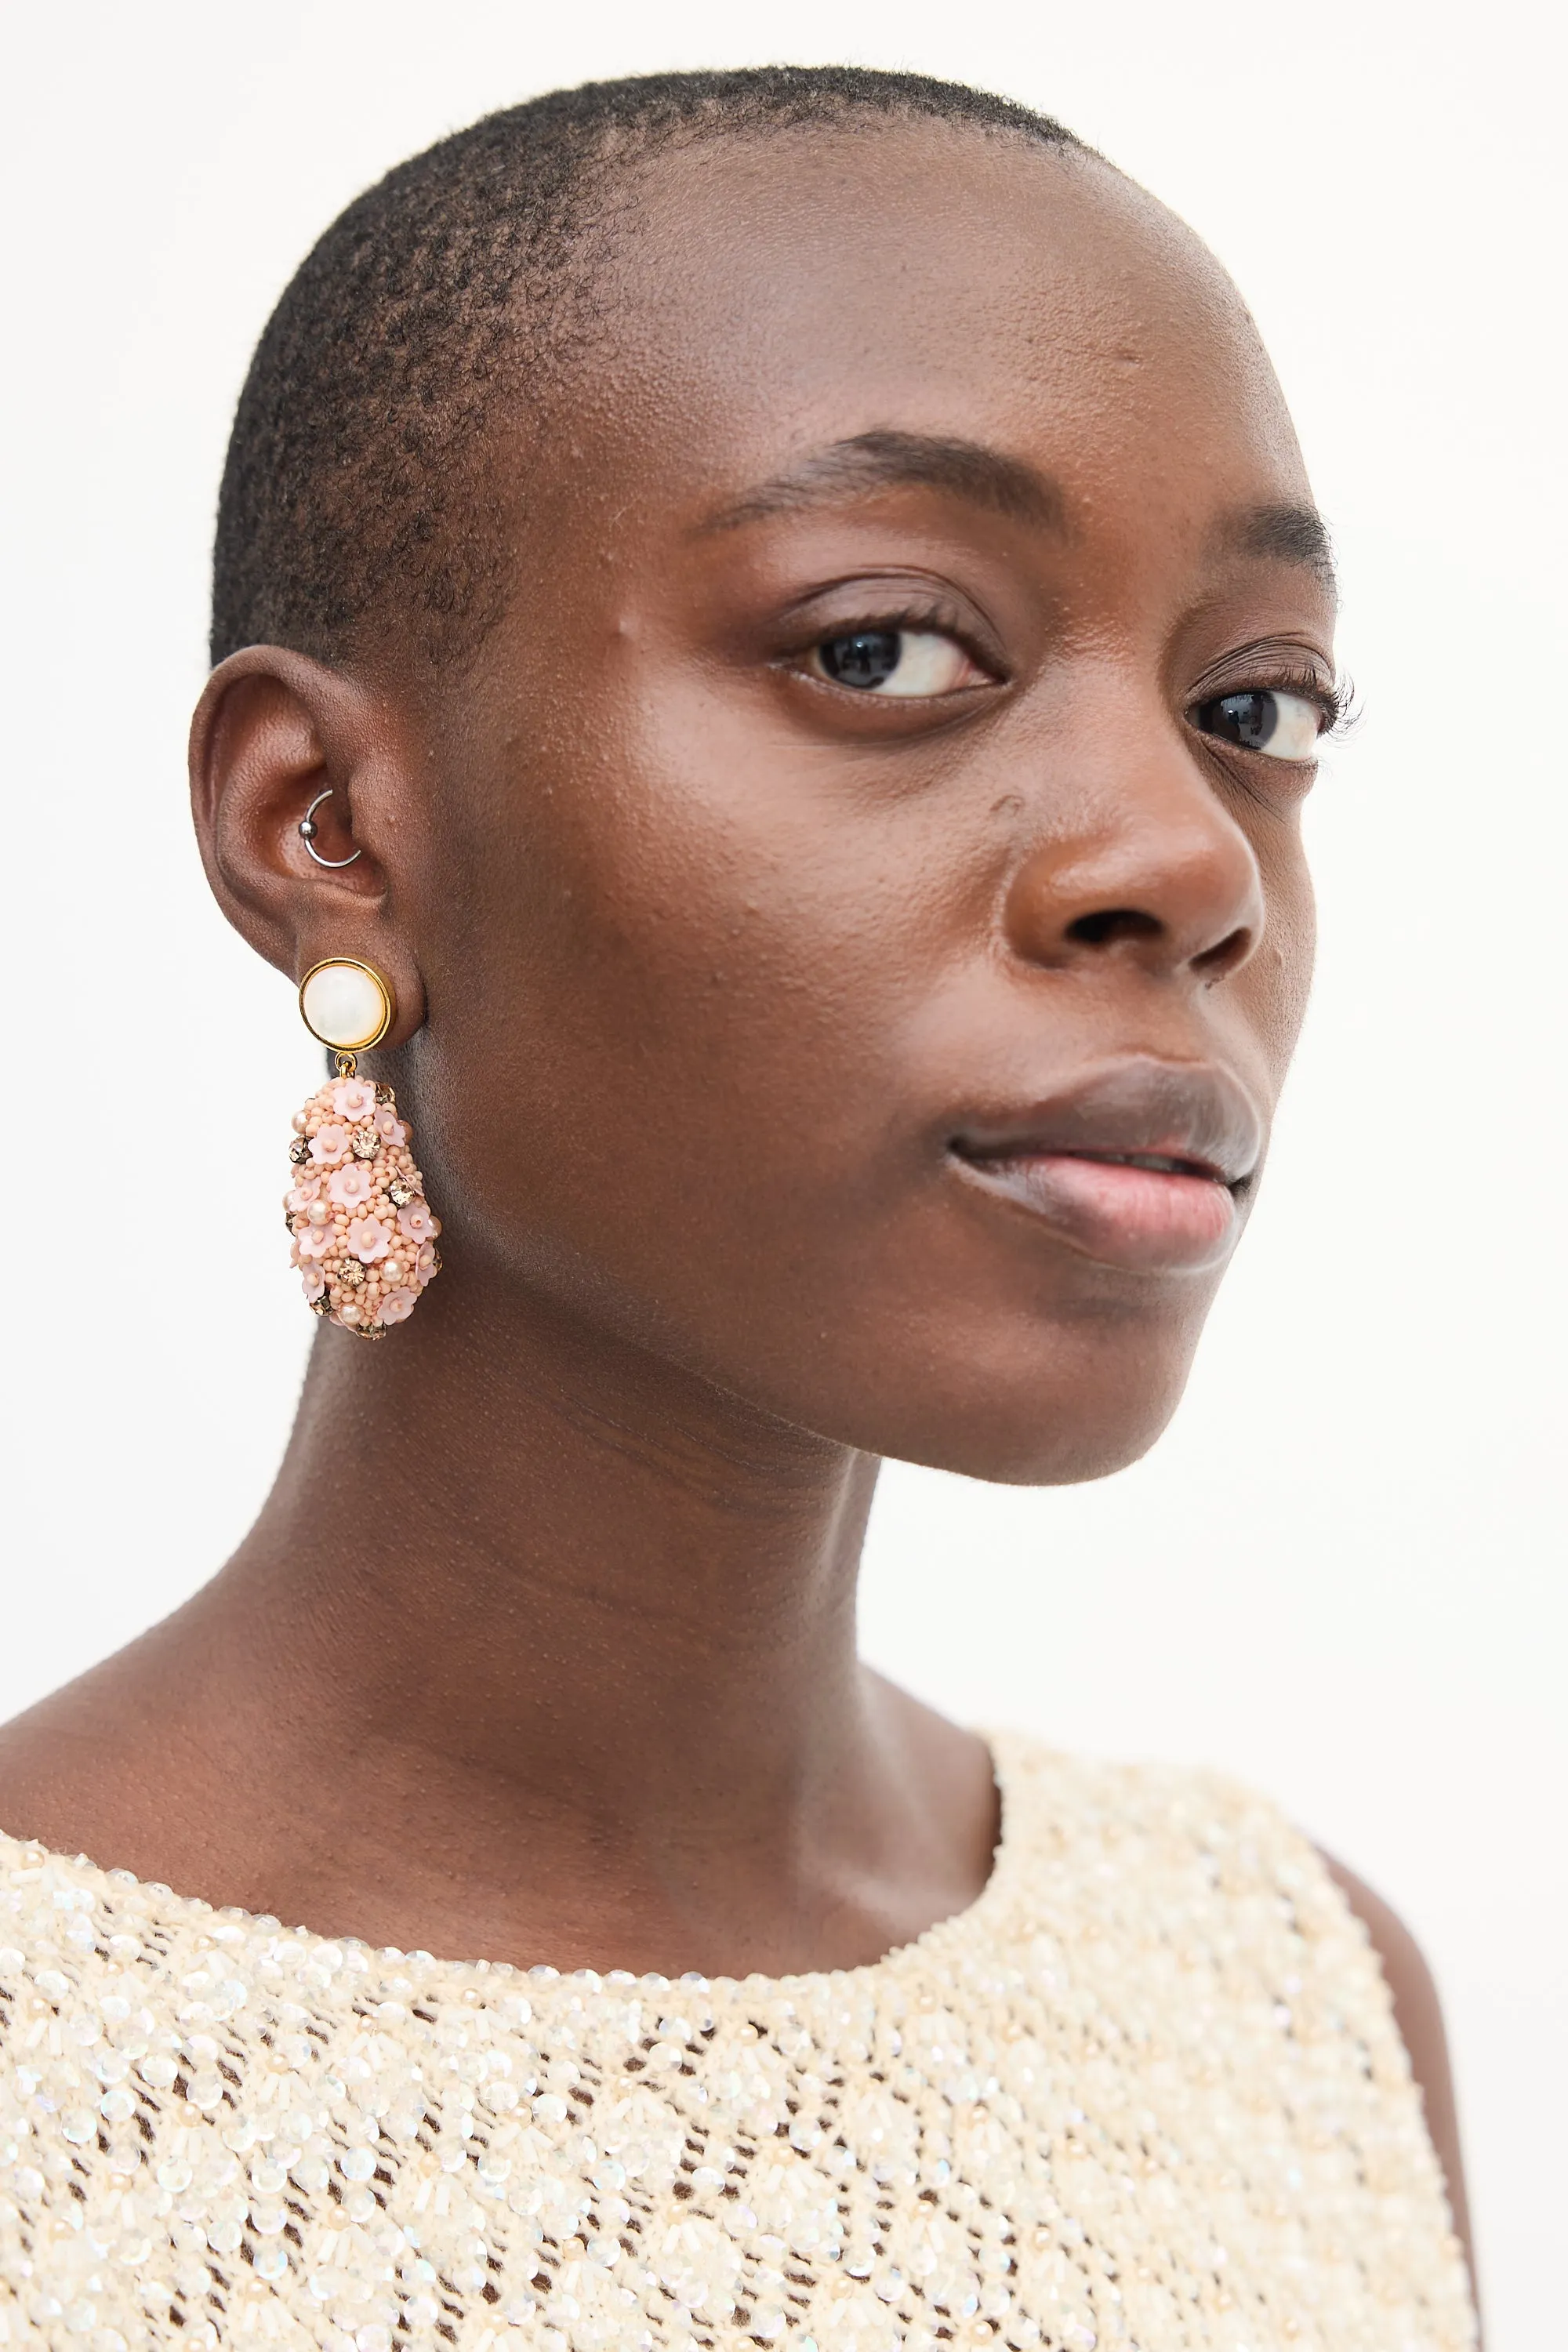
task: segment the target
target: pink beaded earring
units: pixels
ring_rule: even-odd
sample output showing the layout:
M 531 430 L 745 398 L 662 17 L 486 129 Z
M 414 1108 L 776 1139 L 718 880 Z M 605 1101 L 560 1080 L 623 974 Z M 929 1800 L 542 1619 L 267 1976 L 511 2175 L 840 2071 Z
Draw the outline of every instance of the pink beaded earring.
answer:
M 298 1001 L 306 1027 L 335 1055 L 336 1073 L 295 1116 L 289 1153 L 294 1181 L 285 1201 L 293 1262 L 313 1311 L 361 1337 L 380 1338 L 389 1324 L 404 1321 L 441 1265 L 435 1241 L 442 1227 L 425 1200 L 423 1179 L 408 1148 L 412 1129 L 398 1118 L 392 1087 L 358 1078 L 356 1055 L 377 1045 L 392 1027 L 396 1007 L 390 984 L 374 967 L 356 958 L 338 957 L 314 964 L 300 984 Z

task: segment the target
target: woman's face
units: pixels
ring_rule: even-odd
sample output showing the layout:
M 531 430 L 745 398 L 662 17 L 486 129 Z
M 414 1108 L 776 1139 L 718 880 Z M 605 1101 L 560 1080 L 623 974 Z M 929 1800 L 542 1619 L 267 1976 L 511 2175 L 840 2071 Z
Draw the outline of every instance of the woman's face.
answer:
M 1331 673 L 1332 608 L 1299 452 L 1275 383 L 1233 289 L 1183 229 L 1106 168 L 963 130 L 886 127 L 703 145 L 651 165 L 542 448 L 500 421 L 494 478 L 518 509 L 516 595 L 476 661 L 410 717 L 416 811 L 400 901 L 429 1010 L 412 1057 L 429 1176 L 472 1277 L 523 1282 L 791 1423 L 868 1449 L 999 1479 L 1072 1480 L 1132 1459 L 1164 1424 L 1247 1207 L 1309 982 L 1312 918 L 1298 824 Z

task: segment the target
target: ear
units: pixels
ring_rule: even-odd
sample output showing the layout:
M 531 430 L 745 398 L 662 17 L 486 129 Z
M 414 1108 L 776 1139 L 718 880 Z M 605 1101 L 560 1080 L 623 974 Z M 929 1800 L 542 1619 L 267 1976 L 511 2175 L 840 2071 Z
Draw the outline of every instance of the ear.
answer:
M 418 828 L 408 827 L 407 763 L 395 722 L 384 699 L 351 677 L 285 648 L 260 645 L 237 652 L 215 669 L 192 719 L 189 761 L 194 818 L 208 880 L 228 920 L 269 961 L 298 982 L 314 963 L 335 955 L 353 956 L 375 965 L 392 983 L 398 1012 L 385 1045 L 401 1045 L 424 1021 L 424 994 L 417 961 L 399 917 L 413 902 L 412 878 L 401 866 Z M 312 800 L 330 792 L 314 814 L 314 846 L 324 859 L 354 861 L 330 872 L 311 859 L 299 828 Z

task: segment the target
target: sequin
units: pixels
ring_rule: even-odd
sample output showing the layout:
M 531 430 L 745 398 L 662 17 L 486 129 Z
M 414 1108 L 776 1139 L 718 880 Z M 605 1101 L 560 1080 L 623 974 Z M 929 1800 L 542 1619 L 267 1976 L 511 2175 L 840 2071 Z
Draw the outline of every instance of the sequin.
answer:
M 810 2352 L 1466 2352 L 1474 2337 L 1461 2262 L 1384 1987 L 1364 1936 L 1310 1848 L 1258 1800 L 1199 1774 L 1078 1764 L 1006 1738 L 994 1743 L 1006 1829 L 992 1883 L 973 1907 L 870 1968 L 742 1982 L 458 1964 L 316 1937 L 0 1838 L 0 2342 L 116 2352 L 249 2347 L 333 2352 L 730 2352 L 758 2345 Z
M 290 1161 L 317 1163 L 293 1182 L 285 1200 L 292 1242 L 289 1262 L 302 1270 L 304 1296 L 315 1312 L 367 1339 L 381 1339 L 388 1327 L 406 1319 L 440 1264 L 428 1242 L 441 1228 L 422 1198 L 422 1178 L 408 1149 L 412 1130 L 397 1118 L 389 1087 L 345 1076 L 322 1086 L 296 1117 Z M 412 1241 L 417 1255 L 373 1276 L 365 1272 L 387 1258 L 401 1233 L 404 1254 Z M 412 1232 L 401 1224 L 410 1215 L 419 1222 Z

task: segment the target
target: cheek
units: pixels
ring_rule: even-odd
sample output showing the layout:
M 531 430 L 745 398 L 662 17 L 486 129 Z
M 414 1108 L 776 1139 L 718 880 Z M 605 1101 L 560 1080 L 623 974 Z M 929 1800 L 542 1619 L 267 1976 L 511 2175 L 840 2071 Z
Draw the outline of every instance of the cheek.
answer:
M 887 1059 L 931 922 L 874 852 L 872 831 L 831 816 L 802 785 L 798 760 L 776 776 L 760 761 L 754 730 L 731 742 L 701 724 L 680 727 L 679 754 L 604 723 L 563 758 L 536 751 L 527 772 L 480 795 L 487 814 L 477 825 L 454 822 L 440 898 L 459 919 L 444 923 L 442 968 L 430 975 L 432 1079 L 438 1042 L 443 1128 L 465 1185 L 521 1241 L 542 1229 L 647 1276 L 689 1277 L 694 1236 L 714 1260 L 754 1252 L 763 1219 L 784 1223 L 820 1189 L 825 1170 L 865 1150 L 893 1090 Z
M 1268 922 L 1259 950 L 1242 980 L 1248 983 L 1257 1025 L 1277 1087 L 1282 1082 L 1299 1037 L 1310 998 L 1316 948 L 1316 900 L 1300 833 L 1298 811 L 1289 825 L 1255 845 L 1263 879 Z

